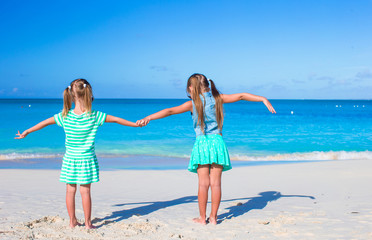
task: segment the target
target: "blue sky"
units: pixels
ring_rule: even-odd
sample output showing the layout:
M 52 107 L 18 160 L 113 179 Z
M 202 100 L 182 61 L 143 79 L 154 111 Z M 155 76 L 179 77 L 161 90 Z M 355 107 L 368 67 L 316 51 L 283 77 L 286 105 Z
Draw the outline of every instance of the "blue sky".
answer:
M 267 0 L 245 1 L 139 1 L 1 1 L 0 28 L 2 34 L 0 41 L 0 98 L 58 98 L 72 79 L 83 77 L 91 82 L 95 96 L 99 98 L 186 98 L 185 87 L 187 79 L 193 73 L 202 73 L 213 80 L 222 93 L 248 92 L 265 96 L 270 99 L 372 99 L 372 0 L 348 1 L 305 1 Z

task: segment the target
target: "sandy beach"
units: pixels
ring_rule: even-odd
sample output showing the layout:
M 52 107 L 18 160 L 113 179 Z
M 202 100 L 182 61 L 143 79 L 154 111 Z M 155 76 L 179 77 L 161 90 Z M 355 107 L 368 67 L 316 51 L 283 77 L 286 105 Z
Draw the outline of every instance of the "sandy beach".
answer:
M 193 223 L 191 219 L 198 216 L 197 197 L 197 176 L 184 170 L 152 171 L 123 170 L 117 171 L 101 171 L 101 181 L 92 185 L 93 213 L 93 222 L 99 228 L 92 230 L 86 230 L 82 227 L 68 228 L 68 216 L 65 207 L 65 185 L 59 182 L 59 170 L 0 170 L 0 239 L 372 239 L 372 190 L 370 186 L 372 179 L 372 160 L 354 160 L 352 161 L 330 161 L 262 166 L 242 167 L 236 168 L 223 174 L 222 186 L 223 194 L 219 214 L 220 224 L 203 226 Z M 77 216 L 82 222 L 83 214 L 80 195 L 77 193 Z

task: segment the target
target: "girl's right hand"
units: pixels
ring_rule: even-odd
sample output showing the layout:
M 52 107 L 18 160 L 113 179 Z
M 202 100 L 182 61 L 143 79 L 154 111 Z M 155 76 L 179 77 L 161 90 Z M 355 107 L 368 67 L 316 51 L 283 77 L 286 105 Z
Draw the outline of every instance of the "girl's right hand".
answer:
M 15 135 L 19 136 L 14 138 L 17 139 L 21 139 L 26 137 L 29 133 L 27 130 L 25 131 L 21 134 L 19 131 L 19 129 L 17 134 Z

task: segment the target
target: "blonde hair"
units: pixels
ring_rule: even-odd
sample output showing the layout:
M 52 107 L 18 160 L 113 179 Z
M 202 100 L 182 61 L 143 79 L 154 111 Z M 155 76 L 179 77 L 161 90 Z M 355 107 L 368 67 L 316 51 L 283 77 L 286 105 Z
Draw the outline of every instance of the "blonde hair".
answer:
M 198 124 L 204 134 L 205 123 L 204 119 L 204 115 L 205 99 L 204 100 L 204 107 L 201 100 L 200 95 L 204 98 L 203 91 L 210 87 L 212 94 L 215 99 L 216 117 L 218 128 L 222 131 L 224 117 L 223 112 L 223 101 L 220 95 L 220 93 L 217 89 L 213 81 L 206 78 L 205 75 L 196 73 L 190 76 L 187 83 L 187 88 L 186 90 L 188 94 L 190 94 L 192 100 L 193 100 L 198 116 L 197 126 Z M 192 90 L 190 92 L 190 86 Z
M 66 117 L 69 111 L 72 107 L 72 102 L 74 102 L 78 99 L 82 100 L 83 107 L 84 109 L 87 113 L 91 113 L 92 109 L 92 103 L 94 99 L 92 91 L 92 88 L 88 81 L 84 79 L 77 79 L 73 81 L 72 81 L 70 85 L 64 90 L 63 95 L 64 102 L 63 104 L 62 117 Z

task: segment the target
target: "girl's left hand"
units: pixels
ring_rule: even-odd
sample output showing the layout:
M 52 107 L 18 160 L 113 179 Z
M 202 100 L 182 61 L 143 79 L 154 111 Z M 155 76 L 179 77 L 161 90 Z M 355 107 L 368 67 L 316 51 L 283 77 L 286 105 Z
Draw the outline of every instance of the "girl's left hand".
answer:
M 270 102 L 269 102 L 266 98 L 263 102 L 271 113 L 276 113 L 275 109 L 273 107 Z
M 142 127 L 147 125 L 149 123 L 150 119 L 146 118 L 142 118 L 144 119 L 139 120 L 135 123 L 138 123 L 136 124 Z
M 21 134 L 19 131 L 19 129 L 17 134 L 15 135 L 19 136 L 14 138 L 17 139 L 21 139 L 26 137 L 29 133 L 27 130 L 25 131 Z

